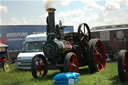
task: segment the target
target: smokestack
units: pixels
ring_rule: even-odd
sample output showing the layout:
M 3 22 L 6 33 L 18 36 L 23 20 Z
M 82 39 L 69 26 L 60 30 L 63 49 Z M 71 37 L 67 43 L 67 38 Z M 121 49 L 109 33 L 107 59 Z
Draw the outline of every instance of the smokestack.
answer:
M 47 11 L 48 11 L 47 24 L 48 24 L 47 27 L 47 33 L 48 37 L 47 40 L 53 40 L 55 37 L 55 18 L 54 13 L 56 9 L 52 8 L 48 8 Z

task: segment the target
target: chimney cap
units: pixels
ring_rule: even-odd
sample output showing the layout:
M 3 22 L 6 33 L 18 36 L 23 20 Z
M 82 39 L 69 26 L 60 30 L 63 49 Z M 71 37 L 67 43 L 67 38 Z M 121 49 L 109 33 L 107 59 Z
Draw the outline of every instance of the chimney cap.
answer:
M 49 12 L 53 12 L 57 9 L 53 8 L 48 8 L 47 11 Z

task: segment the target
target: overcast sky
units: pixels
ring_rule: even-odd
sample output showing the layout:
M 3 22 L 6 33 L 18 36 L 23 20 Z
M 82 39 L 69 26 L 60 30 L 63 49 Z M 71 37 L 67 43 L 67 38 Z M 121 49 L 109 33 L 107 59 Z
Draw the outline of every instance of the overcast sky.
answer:
M 56 15 L 56 24 L 60 21 L 58 20 L 62 20 L 63 25 L 72 25 L 75 27 L 75 31 L 76 30 L 79 24 L 84 22 L 88 24 L 90 27 L 106 25 L 119 24 L 128 24 L 128 0 L 0 0 L 0 25 L 32 25 L 45 25 L 46 23 L 46 19 L 47 13 L 45 4 L 46 5 L 49 1 L 49 7 L 52 7 L 56 8 L 55 17 Z

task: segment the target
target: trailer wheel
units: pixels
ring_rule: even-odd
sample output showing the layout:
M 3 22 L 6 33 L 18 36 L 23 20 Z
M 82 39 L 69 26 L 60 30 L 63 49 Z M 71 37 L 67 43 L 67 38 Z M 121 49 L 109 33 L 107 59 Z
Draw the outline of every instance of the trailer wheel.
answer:
M 3 71 L 8 72 L 11 70 L 11 66 L 9 61 L 7 59 L 3 64 Z
M 71 52 L 67 54 L 64 61 L 64 72 L 77 72 L 78 73 L 79 64 L 78 63 L 78 59 L 76 54 L 72 52 Z
M 118 73 L 119 77 L 122 82 L 124 81 L 128 81 L 128 51 L 124 50 L 122 50 L 119 52 L 118 59 Z
M 91 39 L 89 42 L 89 47 L 88 52 L 89 50 L 88 54 L 89 52 L 88 57 L 88 62 L 89 68 L 92 74 L 93 73 L 97 71 L 103 71 L 105 69 L 106 61 L 106 55 L 104 45 L 102 41 L 98 39 Z
M 32 60 L 31 71 L 32 71 L 32 75 L 35 79 L 40 78 L 44 78 L 47 74 L 48 70 L 43 66 L 47 64 L 47 62 L 44 56 L 42 55 L 37 55 L 35 56 L 34 56 Z

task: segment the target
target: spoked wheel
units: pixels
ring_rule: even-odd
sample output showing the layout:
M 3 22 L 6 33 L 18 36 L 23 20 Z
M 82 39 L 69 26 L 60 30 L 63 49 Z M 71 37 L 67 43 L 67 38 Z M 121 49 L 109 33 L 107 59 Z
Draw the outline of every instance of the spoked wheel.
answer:
M 33 57 L 32 62 L 31 68 L 32 74 L 35 79 L 40 78 L 44 78 L 47 74 L 48 70 L 43 66 L 47 64 L 47 62 L 44 56 L 42 55 L 37 55 Z
M 106 55 L 104 45 L 102 41 L 98 39 L 91 39 L 89 42 L 89 50 L 88 48 L 89 54 L 88 59 L 88 63 L 91 73 L 93 73 L 97 71 L 103 71 L 105 69 L 106 61 Z
M 3 64 L 3 71 L 7 72 L 11 71 L 11 65 L 9 61 L 7 59 Z
M 78 63 L 78 59 L 76 54 L 72 52 L 71 52 L 67 54 L 65 58 L 64 65 L 64 72 L 77 72 L 78 73 L 79 64 Z
M 78 39 L 80 43 L 80 45 L 84 46 L 85 44 L 85 42 L 87 42 L 91 39 L 91 35 L 89 26 L 85 23 L 83 23 L 79 25 L 78 30 Z
M 124 50 L 122 50 L 120 51 L 118 57 L 119 55 L 118 60 L 118 71 L 119 77 L 121 81 L 128 81 L 128 51 Z

